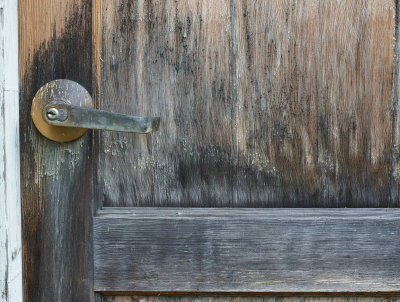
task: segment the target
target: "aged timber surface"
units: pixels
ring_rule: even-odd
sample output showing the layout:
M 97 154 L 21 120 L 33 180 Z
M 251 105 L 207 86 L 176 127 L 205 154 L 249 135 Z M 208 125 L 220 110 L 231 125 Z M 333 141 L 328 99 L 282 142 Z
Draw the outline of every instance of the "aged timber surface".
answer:
M 60 78 L 67 78 L 78 82 L 91 92 L 92 76 L 91 5 L 89 0 L 68 0 L 64 1 L 44 0 L 38 1 L 18 0 L 19 38 L 20 116 L 21 177 L 22 221 L 24 302 L 71 301 L 93 301 L 91 270 L 92 266 L 91 253 L 92 207 L 94 203 L 91 195 L 93 186 L 91 146 L 92 138 L 90 133 L 80 140 L 67 144 L 62 144 L 50 141 L 41 136 L 32 123 L 30 112 L 32 99 L 38 89 L 47 82 Z
M 90 244 L 91 218 L 92 186 L 99 190 L 106 205 L 265 206 L 398 206 L 398 154 L 396 114 L 397 99 L 393 97 L 398 77 L 392 75 L 397 66 L 394 60 L 393 45 L 398 45 L 398 37 L 394 34 L 396 1 L 381 0 L 373 1 L 350 0 L 330 1 L 252 1 L 248 0 L 196 1 L 149 0 L 93 1 L 33 1 L 19 0 L 21 106 L 21 170 L 23 211 L 24 301 L 91 301 Z M 161 114 L 165 125 L 157 137 L 107 133 L 102 136 L 100 163 L 92 155 L 92 147 L 97 150 L 97 138 L 93 140 L 90 133 L 78 142 L 61 145 L 42 139 L 32 126 L 29 114 L 30 101 L 38 87 L 55 78 L 67 78 L 77 81 L 92 92 L 91 12 L 101 1 L 104 7 L 101 18 L 94 13 L 103 35 L 93 37 L 96 46 L 103 40 L 103 48 L 95 53 L 95 65 L 101 65 L 101 79 L 96 83 L 100 88 L 99 108 L 141 115 Z M 374 236 L 370 239 L 365 234 L 364 243 L 377 244 L 386 239 L 379 231 L 395 238 L 371 252 L 386 251 L 398 243 L 397 226 L 392 219 L 377 218 L 378 225 L 370 231 Z M 373 284 L 385 283 L 398 264 L 396 256 L 390 268 L 385 261 L 394 256 L 388 251 L 375 257 L 391 273 Z M 133 300 L 128 297 L 108 297 L 110 301 Z M 91 170 L 98 164 L 99 185 Z M 292 245 L 281 254 L 293 255 Z M 396 226 L 393 236 L 385 227 Z
M 202 297 L 188 296 L 182 297 L 176 296 L 172 297 L 158 296 L 122 296 L 118 297 L 102 296 L 96 302 L 171 302 L 169 301 L 178 302 L 249 302 L 396 302 L 400 301 L 400 297 L 364 297 L 360 296 L 338 297 L 306 297 L 308 296 L 300 297 L 235 297 L 222 297 L 208 296 Z
M 293 207 L 375 207 L 399 206 L 398 180 L 397 107 L 396 91 L 398 75 L 392 71 L 398 67 L 394 60 L 396 1 L 388 0 L 367 1 L 355 0 L 326 1 L 318 0 L 305 1 L 203 0 L 130 1 L 103 1 L 102 19 L 101 90 L 100 107 L 107 110 L 147 116 L 158 115 L 162 116 L 161 131 L 151 136 L 145 136 L 115 133 L 103 133 L 98 174 L 102 175 L 99 189 L 107 206 Z
M 111 292 L 152 292 L 171 292 L 282 293 L 311 292 L 315 293 L 362 292 L 368 293 L 400 291 L 400 226 L 400 209 L 243 209 L 155 208 L 105 208 L 94 219 L 94 286 L 96 291 Z

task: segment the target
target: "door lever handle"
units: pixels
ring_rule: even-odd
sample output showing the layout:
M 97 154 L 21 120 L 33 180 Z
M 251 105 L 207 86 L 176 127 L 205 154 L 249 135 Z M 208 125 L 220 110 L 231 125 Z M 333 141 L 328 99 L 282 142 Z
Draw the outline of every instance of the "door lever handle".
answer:
M 160 117 L 140 117 L 100 110 L 93 109 L 93 101 L 89 93 L 82 86 L 75 82 L 68 80 L 56 80 L 46 84 L 39 89 L 34 98 L 32 103 L 31 114 L 34 124 L 41 134 L 49 139 L 60 142 L 65 142 L 74 140 L 80 137 L 85 133 L 87 129 L 96 129 L 147 134 L 151 133 L 159 129 L 160 121 Z
M 104 130 L 147 134 L 159 129 L 160 117 L 139 117 L 93 109 L 79 107 L 70 105 L 61 100 L 52 102 L 45 106 L 42 113 L 43 117 L 48 124 L 56 126 L 72 127 Z

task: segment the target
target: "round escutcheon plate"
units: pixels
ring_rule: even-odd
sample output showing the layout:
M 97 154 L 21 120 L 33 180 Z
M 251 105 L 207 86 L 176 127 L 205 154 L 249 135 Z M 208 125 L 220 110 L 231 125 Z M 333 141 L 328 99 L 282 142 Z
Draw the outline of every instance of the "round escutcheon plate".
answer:
M 94 107 L 92 98 L 86 89 L 82 86 L 74 81 L 63 79 L 59 79 L 50 82 L 41 87 L 36 93 L 32 102 L 31 111 L 31 116 L 34 124 L 40 133 L 48 139 L 59 142 L 67 142 L 75 140 L 82 136 L 87 130 L 83 128 L 75 128 L 50 125 L 43 119 L 43 110 L 46 105 L 56 100 L 62 100 L 68 104 L 81 107 L 90 108 Z

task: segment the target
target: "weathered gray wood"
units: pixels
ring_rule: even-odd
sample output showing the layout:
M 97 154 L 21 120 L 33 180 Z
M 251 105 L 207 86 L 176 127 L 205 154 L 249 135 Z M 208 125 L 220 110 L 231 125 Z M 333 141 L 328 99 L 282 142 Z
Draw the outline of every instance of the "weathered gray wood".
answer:
M 400 301 L 399 297 L 388 296 L 368 297 L 363 296 L 325 297 L 318 296 L 314 297 L 310 296 L 302 296 L 284 297 L 280 296 L 274 297 L 250 297 L 236 296 L 224 297 L 206 296 L 202 297 L 194 296 L 176 296 L 172 297 L 160 296 L 118 296 L 120 297 L 102 296 L 98 302 L 169 302 L 173 301 L 174 302 L 396 302 Z
M 400 209 L 252 209 L 136 208 L 105 208 L 94 220 L 94 261 L 95 291 L 224 292 L 370 292 L 400 292 Z
M 102 0 L 102 9 L 101 95 L 98 101 L 100 109 L 147 116 L 156 115 L 162 118 L 160 132 L 150 136 L 142 136 L 108 132 L 103 133 L 100 148 L 99 187 L 106 206 L 301 207 L 384 207 L 400 205 L 398 184 L 400 179 L 398 150 L 397 100 L 391 89 L 398 83 L 398 73 L 392 73 L 399 67 L 394 62 L 395 20 L 396 0 L 344 0 L 336 1 L 314 0 L 285 1 L 269 0 L 164 0 L 137 0 L 115 1 Z
M 38 1 L 18 0 L 20 34 L 19 45 L 20 79 L 21 178 L 22 198 L 22 218 L 24 302 L 53 302 L 57 301 L 86 302 L 94 302 L 94 294 L 92 288 L 92 263 L 91 252 L 92 210 L 95 204 L 92 194 L 94 185 L 91 131 L 75 142 L 62 144 L 47 140 L 36 130 L 31 118 L 30 110 L 33 97 L 38 89 L 47 82 L 60 78 L 67 78 L 83 85 L 88 91 L 92 92 L 92 10 L 91 1 L 83 0 L 44 0 Z
M 19 141 L 18 96 L 18 23 L 17 2 L 13 0 L 0 0 L 0 302 L 22 302 L 22 259 L 21 226 L 20 172 Z
M 93 204 L 98 201 L 115 206 L 149 206 L 158 205 L 250 207 L 259 206 L 399 206 L 397 139 L 396 93 L 391 93 L 398 84 L 393 48 L 399 41 L 393 30 L 399 25 L 398 14 L 399 1 L 385 0 L 370 1 L 352 0 L 329 1 L 177 0 L 65 1 L 45 0 L 41 1 L 19 0 L 20 12 L 21 111 L 24 264 L 25 297 L 26 301 L 88 301 L 92 300 L 91 223 Z M 177 218 L 173 209 L 112 210 L 96 218 L 96 269 L 105 267 L 103 291 L 123 284 L 127 290 L 140 288 L 147 291 L 208 290 L 223 291 L 258 290 L 289 291 L 291 286 L 299 291 L 387 291 L 398 290 L 398 212 L 353 212 L 349 215 L 338 212 L 333 217 L 318 211 L 303 212 L 306 217 L 293 217 L 293 211 L 282 211 L 278 220 L 275 210 L 211 210 L 217 214 L 209 218 L 209 210 L 178 210 L 184 213 Z M 141 136 L 112 133 L 88 134 L 78 142 L 60 145 L 43 139 L 32 126 L 29 115 L 30 100 L 37 89 L 46 82 L 59 77 L 76 80 L 94 93 L 98 109 L 142 115 L 161 114 L 164 122 L 159 136 Z M 278 258 L 264 258 L 267 252 Z M 272 282 L 266 284 L 265 271 Z M 92 75 L 92 52 L 95 69 Z

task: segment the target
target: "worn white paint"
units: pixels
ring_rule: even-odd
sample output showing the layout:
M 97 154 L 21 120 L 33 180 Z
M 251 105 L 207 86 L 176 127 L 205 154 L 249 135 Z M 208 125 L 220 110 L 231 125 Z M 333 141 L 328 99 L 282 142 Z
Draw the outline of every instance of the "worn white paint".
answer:
M 0 302 L 22 302 L 22 268 L 21 245 L 21 213 L 19 169 L 19 130 L 18 107 L 18 26 L 17 1 L 13 0 L 0 0 Z

